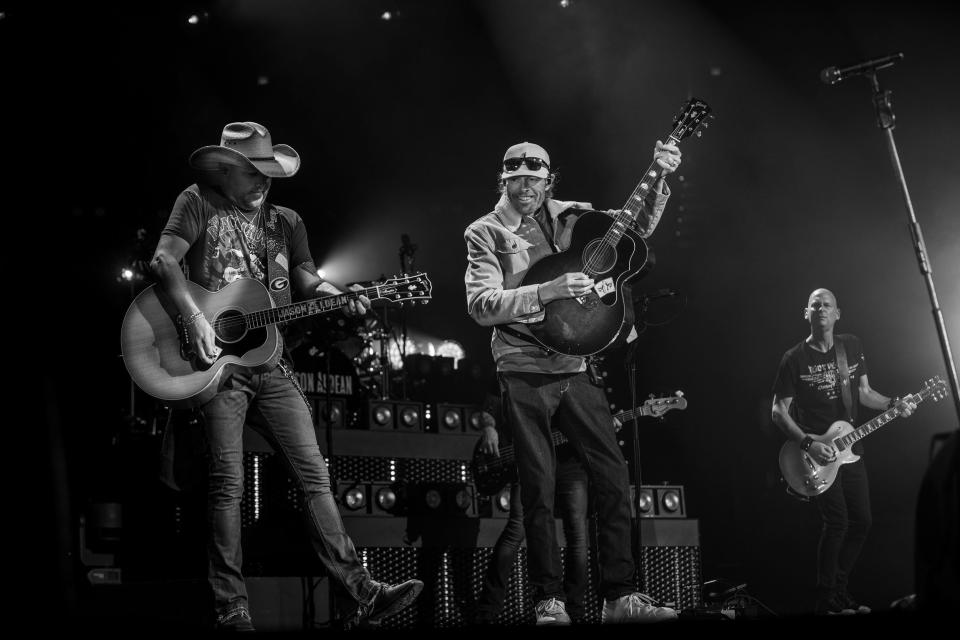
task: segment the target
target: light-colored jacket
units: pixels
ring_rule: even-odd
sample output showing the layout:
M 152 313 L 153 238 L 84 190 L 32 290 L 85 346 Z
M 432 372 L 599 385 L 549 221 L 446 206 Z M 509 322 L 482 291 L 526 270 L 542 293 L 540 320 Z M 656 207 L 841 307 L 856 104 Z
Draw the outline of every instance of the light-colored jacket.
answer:
M 494 326 L 491 347 L 498 371 L 513 371 L 547 373 L 568 373 L 585 370 L 584 358 L 549 352 L 527 341 L 497 330 L 497 325 L 506 325 L 523 334 L 530 335 L 524 324 L 544 320 L 544 311 L 537 292 L 538 284 L 519 286 L 530 266 L 554 251 L 551 242 L 559 252 L 569 247 L 573 223 L 580 216 L 576 211 L 593 209 L 589 203 L 548 199 L 536 216 L 550 215 L 554 238 L 546 238 L 536 217 L 524 216 L 517 230 L 509 230 L 503 221 L 517 215 L 506 197 L 502 196 L 492 211 L 470 224 L 464 232 L 468 262 L 465 277 L 467 312 L 481 326 Z M 636 227 L 642 237 L 649 237 L 658 223 L 670 192 L 664 183 L 664 193 L 651 192 L 640 213 Z

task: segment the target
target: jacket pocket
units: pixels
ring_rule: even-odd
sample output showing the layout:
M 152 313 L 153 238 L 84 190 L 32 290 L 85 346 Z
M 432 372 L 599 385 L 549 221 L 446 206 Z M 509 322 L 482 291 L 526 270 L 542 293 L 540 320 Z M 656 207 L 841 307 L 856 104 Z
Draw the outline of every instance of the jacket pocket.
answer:
M 528 249 L 534 245 L 519 237 L 514 236 L 512 237 L 499 237 L 495 239 L 495 251 L 504 273 L 516 274 L 527 270 L 529 266 L 529 254 Z

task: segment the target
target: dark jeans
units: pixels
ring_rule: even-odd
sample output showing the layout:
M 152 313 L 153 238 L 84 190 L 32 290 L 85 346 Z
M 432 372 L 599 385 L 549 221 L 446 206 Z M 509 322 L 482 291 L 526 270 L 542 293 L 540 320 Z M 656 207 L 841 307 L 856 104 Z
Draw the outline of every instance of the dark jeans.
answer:
M 865 464 L 862 460 L 854 463 L 842 465 L 834 484 L 816 499 L 823 523 L 818 547 L 817 586 L 820 597 L 829 597 L 832 593 L 845 590 L 849 576 L 858 557 L 872 523 L 868 479 Z
M 216 395 L 203 406 L 209 475 L 207 495 L 208 545 L 208 580 L 214 595 L 216 613 L 221 616 L 242 607 L 247 609 L 247 594 L 242 574 L 241 525 L 240 505 L 243 491 L 243 463 L 242 432 L 245 422 L 261 434 L 282 457 L 305 498 L 304 512 L 311 544 L 332 578 L 338 581 L 358 603 L 366 603 L 372 598 L 375 586 L 358 557 L 352 542 L 346 533 L 331 489 L 328 469 L 319 448 L 309 410 L 299 390 L 279 366 L 269 373 L 254 374 L 248 369 L 238 369 L 224 382 Z
M 537 601 L 549 598 L 564 599 L 563 579 L 554 519 L 556 455 L 550 434 L 552 424 L 565 434 L 588 472 L 590 487 L 590 497 L 597 516 L 597 543 L 600 595 L 606 599 L 614 599 L 634 591 L 634 563 L 631 551 L 631 523 L 627 466 L 616 440 L 611 414 L 604 391 L 590 382 L 586 373 L 566 374 L 545 374 L 500 372 L 500 380 L 505 419 L 510 426 L 516 453 L 528 552 L 528 571 Z
M 567 544 L 565 550 L 565 566 L 563 586 L 567 612 L 574 618 L 582 618 L 584 614 L 584 596 L 587 584 L 588 540 L 588 485 L 586 473 L 579 461 L 574 458 L 559 462 L 557 473 L 557 489 L 564 534 Z M 510 577 L 518 551 L 524 539 L 523 512 L 519 485 L 515 484 L 511 486 L 509 518 L 495 544 L 490 562 L 487 568 L 478 602 L 478 613 L 481 618 L 492 620 L 498 616 L 503 606 Z

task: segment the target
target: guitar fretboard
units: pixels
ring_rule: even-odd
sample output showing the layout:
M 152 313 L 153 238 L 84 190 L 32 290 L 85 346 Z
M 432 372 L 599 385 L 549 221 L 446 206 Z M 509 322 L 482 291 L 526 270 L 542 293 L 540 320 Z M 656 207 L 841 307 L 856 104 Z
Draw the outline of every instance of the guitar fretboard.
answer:
M 376 286 L 358 291 L 352 291 L 290 304 L 284 306 L 253 312 L 244 316 L 249 328 L 257 328 L 298 319 L 338 309 L 344 306 L 351 300 L 357 300 L 361 294 L 371 299 L 381 298 L 380 287 Z
M 834 440 L 834 444 L 839 451 L 848 448 L 861 439 L 898 417 L 900 414 L 898 409 L 895 407 L 885 411 L 871 420 L 843 436 Z M 911 401 L 918 405 L 929 395 L 930 391 L 928 388 L 918 393 L 908 396 L 905 400 Z

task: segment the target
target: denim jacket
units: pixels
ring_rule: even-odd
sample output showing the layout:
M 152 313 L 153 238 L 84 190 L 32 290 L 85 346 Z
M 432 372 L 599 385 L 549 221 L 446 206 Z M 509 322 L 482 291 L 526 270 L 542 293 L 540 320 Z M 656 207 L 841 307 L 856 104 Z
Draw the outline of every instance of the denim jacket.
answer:
M 585 370 L 584 358 L 549 352 L 536 345 L 498 330 L 497 325 L 509 324 L 516 331 L 529 335 L 529 330 L 523 324 L 543 321 L 544 311 L 538 296 L 538 283 L 519 286 L 529 267 L 545 256 L 569 247 L 574 222 L 584 210 L 593 209 L 589 203 L 548 199 L 534 216 L 523 216 L 519 227 L 511 232 L 504 223 L 513 207 L 503 195 L 492 211 L 470 224 L 464 232 L 468 263 L 465 275 L 467 313 L 482 326 L 494 326 L 491 347 L 498 371 L 511 371 L 549 373 L 569 373 Z M 670 192 L 664 183 L 664 193 L 651 192 L 641 210 L 636 227 L 642 237 L 649 237 L 659 222 Z M 545 238 L 543 230 L 553 227 L 553 238 Z M 549 214 L 551 224 L 545 219 Z

